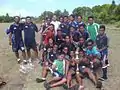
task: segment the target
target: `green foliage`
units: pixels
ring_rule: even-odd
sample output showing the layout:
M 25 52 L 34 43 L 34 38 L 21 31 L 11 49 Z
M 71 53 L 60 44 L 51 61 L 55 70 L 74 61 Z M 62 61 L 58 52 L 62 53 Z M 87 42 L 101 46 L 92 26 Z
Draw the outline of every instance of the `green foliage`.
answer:
M 81 15 L 83 18 L 84 22 L 88 22 L 87 21 L 88 16 L 94 16 L 96 22 L 101 23 L 105 23 L 105 24 L 109 23 L 113 24 L 119 21 L 120 19 L 120 5 L 116 5 L 115 1 L 114 0 L 110 3 L 112 4 L 97 5 L 91 8 L 89 7 L 78 7 L 74 9 L 72 13 L 75 15 Z M 44 11 L 39 17 L 35 18 L 35 21 L 39 22 L 47 18 L 47 17 L 52 18 L 53 15 L 56 15 L 58 19 L 61 15 L 64 16 L 68 16 L 69 14 L 69 12 L 65 9 L 64 8 L 63 13 L 61 10 L 57 10 L 53 12 L 49 11 Z M 0 22 L 11 22 L 13 21 L 13 17 L 10 17 L 8 13 L 7 12 L 6 16 L 0 16 Z M 118 24 L 119 26 L 119 23 Z
M 14 20 L 12 16 L 11 18 L 7 12 L 6 16 L 0 16 L 0 21 L 1 23 L 5 22 L 10 23 L 8 22 L 13 22 Z

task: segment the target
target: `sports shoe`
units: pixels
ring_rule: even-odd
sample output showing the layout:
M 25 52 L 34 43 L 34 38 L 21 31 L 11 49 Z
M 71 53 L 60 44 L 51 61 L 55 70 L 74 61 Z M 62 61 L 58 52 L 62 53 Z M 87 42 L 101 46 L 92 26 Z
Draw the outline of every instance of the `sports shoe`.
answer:
M 46 81 L 46 79 L 41 79 L 43 78 L 39 79 L 41 78 L 36 78 L 36 82 L 39 83 Z
M 23 60 L 23 64 L 27 64 L 27 60 Z
M 22 63 L 21 62 L 21 59 L 19 57 L 17 60 L 18 64 Z

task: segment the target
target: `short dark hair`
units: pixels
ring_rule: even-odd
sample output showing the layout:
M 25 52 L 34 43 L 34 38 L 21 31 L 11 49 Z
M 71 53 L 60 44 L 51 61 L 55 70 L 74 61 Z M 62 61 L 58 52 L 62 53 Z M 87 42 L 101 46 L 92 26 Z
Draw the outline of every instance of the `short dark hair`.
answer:
M 20 19 L 20 17 L 18 16 L 14 16 L 14 20 L 16 17 Z
M 64 16 L 65 19 L 65 17 L 68 18 L 68 16 Z
M 30 16 L 27 16 L 26 19 L 28 18 L 32 19 L 31 18 Z
M 80 29 L 81 26 L 85 28 L 85 24 L 81 24 L 78 26 Z
M 89 16 L 88 19 L 92 18 L 93 19 L 95 18 L 93 16 Z
M 82 15 L 78 15 L 77 18 L 80 17 L 81 17 L 81 20 L 83 18 Z
M 106 29 L 105 25 L 100 25 L 100 29 L 103 28 L 105 30 Z
M 88 47 L 88 43 L 90 43 L 94 44 L 94 41 L 91 39 L 89 39 L 86 44 L 87 44 Z
M 70 17 L 71 15 L 74 19 L 75 17 L 75 15 L 71 14 Z

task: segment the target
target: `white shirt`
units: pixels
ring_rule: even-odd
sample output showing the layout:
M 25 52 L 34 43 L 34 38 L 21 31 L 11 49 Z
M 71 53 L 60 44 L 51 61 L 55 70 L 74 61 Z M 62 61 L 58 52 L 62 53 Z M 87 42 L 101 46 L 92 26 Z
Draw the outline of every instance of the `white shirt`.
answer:
M 55 28 L 55 35 L 57 35 L 57 29 L 59 28 L 60 22 L 58 21 L 52 21 L 51 24 L 53 24 Z

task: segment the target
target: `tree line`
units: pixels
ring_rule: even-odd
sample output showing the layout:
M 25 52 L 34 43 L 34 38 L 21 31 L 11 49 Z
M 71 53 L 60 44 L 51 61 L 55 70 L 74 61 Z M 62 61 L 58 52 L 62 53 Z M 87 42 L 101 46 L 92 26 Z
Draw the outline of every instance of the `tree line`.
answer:
M 87 17 L 90 16 L 94 16 L 96 20 L 96 22 L 100 23 L 104 23 L 106 24 L 110 23 L 112 24 L 120 21 L 120 4 L 118 5 L 116 5 L 114 0 L 112 2 L 112 4 L 109 4 L 97 5 L 91 8 L 89 7 L 84 7 L 86 6 L 82 7 L 79 7 L 75 8 L 72 12 L 72 14 L 76 15 L 80 15 L 82 16 L 84 21 L 87 21 Z M 47 17 L 51 18 L 54 14 L 55 15 L 59 18 L 61 16 L 68 16 L 69 14 L 69 13 L 65 8 L 63 12 L 61 10 L 57 10 L 53 12 L 49 11 L 44 11 L 40 16 L 35 18 L 36 21 L 39 22 L 46 18 Z M 0 22 L 13 22 L 13 17 L 10 17 L 8 13 L 7 12 L 6 16 L 0 16 Z

